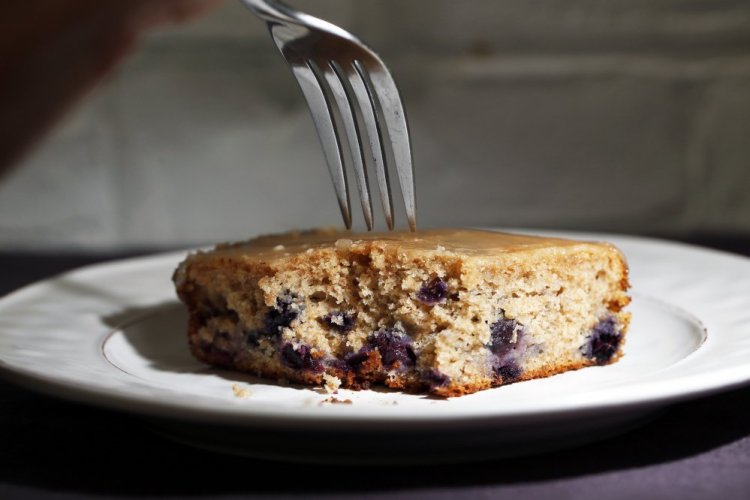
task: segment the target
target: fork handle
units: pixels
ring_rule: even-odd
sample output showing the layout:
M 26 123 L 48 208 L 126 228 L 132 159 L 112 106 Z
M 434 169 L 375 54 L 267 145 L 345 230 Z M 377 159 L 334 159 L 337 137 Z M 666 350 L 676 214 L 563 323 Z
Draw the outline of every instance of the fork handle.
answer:
M 282 3 L 271 0 L 241 0 L 242 3 L 260 17 L 268 22 L 277 22 L 282 21 L 295 23 L 296 21 L 290 9 Z

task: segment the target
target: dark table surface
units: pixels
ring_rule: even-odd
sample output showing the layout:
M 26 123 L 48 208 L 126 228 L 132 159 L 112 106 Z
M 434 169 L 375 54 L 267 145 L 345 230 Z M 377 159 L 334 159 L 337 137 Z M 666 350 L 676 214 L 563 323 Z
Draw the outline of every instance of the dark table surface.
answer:
M 601 498 L 750 499 L 750 386 L 674 405 L 650 422 L 623 435 L 582 447 L 539 455 L 470 464 L 402 467 L 342 467 L 280 464 L 209 453 L 170 442 L 153 434 L 143 422 L 131 416 L 51 398 L 0 381 L 0 499 L 22 498 L 47 499 L 182 497 L 209 498 L 285 497 L 430 498 L 576 498 Z M 0 254 L 0 294 L 26 284 L 81 265 L 121 257 L 117 255 L 82 255 Z M 692 242 L 750 255 L 750 241 L 731 238 L 699 238 Z

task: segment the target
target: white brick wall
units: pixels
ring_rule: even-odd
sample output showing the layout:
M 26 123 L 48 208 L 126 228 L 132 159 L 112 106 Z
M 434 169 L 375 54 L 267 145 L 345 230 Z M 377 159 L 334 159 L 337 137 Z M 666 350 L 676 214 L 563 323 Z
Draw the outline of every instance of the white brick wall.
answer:
M 750 2 L 723 0 L 532 0 L 522 1 L 310 0 L 294 3 L 360 34 L 387 59 L 402 87 L 413 132 L 421 225 L 427 226 L 460 224 L 561 227 L 678 234 L 694 231 L 750 232 L 750 168 Z M 255 233 L 318 225 L 341 224 L 316 136 L 293 79 L 272 46 L 263 25 L 234 2 L 195 25 L 156 35 L 21 165 L 0 184 L 0 244 L 3 248 L 161 244 L 183 245 L 246 237 Z

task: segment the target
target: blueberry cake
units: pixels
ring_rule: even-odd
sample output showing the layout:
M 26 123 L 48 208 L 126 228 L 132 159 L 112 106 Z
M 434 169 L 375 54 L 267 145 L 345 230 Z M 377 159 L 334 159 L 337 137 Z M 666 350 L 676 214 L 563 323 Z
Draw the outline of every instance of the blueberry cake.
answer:
M 320 386 L 332 380 L 346 388 L 362 389 L 376 383 L 410 392 L 427 392 L 441 396 L 457 396 L 500 385 L 547 376 L 588 366 L 610 364 L 619 358 L 630 315 L 622 309 L 628 304 L 628 266 L 617 248 L 606 244 L 459 229 L 361 234 L 321 230 L 260 237 L 247 242 L 219 245 L 212 251 L 190 254 L 173 275 L 177 293 L 189 312 L 188 336 L 191 350 L 198 359 L 212 365 L 250 372 L 263 377 Z

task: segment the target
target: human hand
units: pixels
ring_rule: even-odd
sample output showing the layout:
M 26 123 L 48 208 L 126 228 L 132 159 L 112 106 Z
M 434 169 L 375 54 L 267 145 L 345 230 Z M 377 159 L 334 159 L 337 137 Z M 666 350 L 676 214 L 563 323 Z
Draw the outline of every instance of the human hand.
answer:
M 5 0 L 0 3 L 0 124 L 0 173 L 16 161 L 78 100 L 110 71 L 137 43 L 144 34 L 156 27 L 187 21 L 208 11 L 223 0 Z

